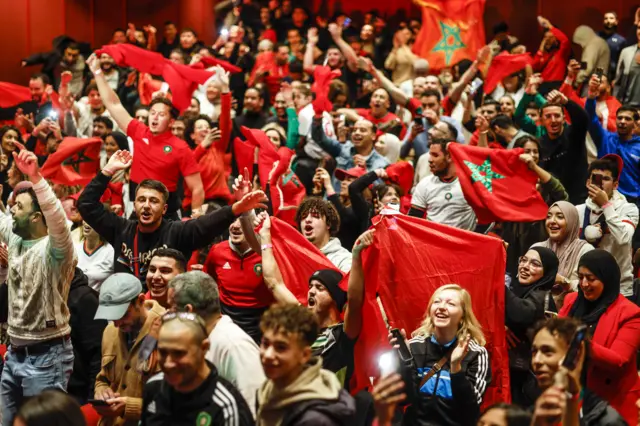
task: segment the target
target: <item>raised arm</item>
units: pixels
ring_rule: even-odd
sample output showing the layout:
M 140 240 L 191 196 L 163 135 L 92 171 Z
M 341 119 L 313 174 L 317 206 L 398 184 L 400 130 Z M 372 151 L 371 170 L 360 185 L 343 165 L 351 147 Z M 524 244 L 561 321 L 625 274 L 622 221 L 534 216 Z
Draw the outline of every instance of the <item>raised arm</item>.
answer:
M 328 30 L 331 35 L 333 40 L 341 51 L 345 57 L 348 68 L 353 72 L 357 72 L 358 66 L 358 56 L 351 46 L 342 38 L 342 28 L 334 23 L 328 25 Z
M 274 299 L 279 303 L 286 303 L 299 304 L 299 302 L 290 290 L 286 287 L 273 253 L 271 234 L 271 224 L 269 216 L 262 212 L 259 217 L 262 221 L 262 226 L 260 230 L 260 235 L 262 243 L 262 272 L 265 283 L 274 296 Z
M 221 140 L 215 144 L 216 149 L 222 153 L 226 153 L 231 139 L 231 128 L 232 124 L 231 119 L 231 96 L 229 84 L 229 72 L 225 71 L 221 66 L 217 65 L 215 71 L 216 78 L 220 85 L 221 97 L 221 107 L 219 119 L 219 126 L 221 133 Z
M 303 59 L 303 68 L 306 73 L 312 75 L 315 67 L 314 60 L 315 62 L 314 53 L 319 39 L 317 28 L 310 28 L 307 33 L 307 43 Z
M 349 277 L 347 296 L 347 304 L 345 314 L 343 327 L 345 332 L 350 339 L 356 339 L 360 333 L 363 324 L 362 319 L 362 308 L 364 304 L 364 269 L 361 255 L 363 250 L 368 247 L 373 243 L 375 230 L 371 229 L 364 232 L 357 240 L 352 251 L 352 264 Z
M 460 99 L 462 94 L 467 86 L 472 82 L 476 75 L 480 64 L 488 64 L 491 59 L 491 47 L 487 45 L 480 49 L 477 55 L 477 59 L 472 64 L 463 75 L 460 80 L 449 94 L 450 102 L 454 105 L 456 105 Z
M 369 72 L 375 78 L 390 95 L 394 102 L 402 106 L 406 106 L 409 101 L 409 97 L 397 86 L 389 79 L 384 74 L 384 73 L 377 69 L 369 58 L 359 58 L 360 66 Z
M 63 207 L 53 191 L 46 181 L 41 175 L 37 157 L 33 152 L 27 151 L 22 144 L 16 142 L 16 146 L 20 149 L 19 153 L 13 152 L 14 161 L 19 170 L 28 177 L 31 182 L 39 205 L 47 227 L 49 238 L 49 247 L 52 257 L 60 261 L 73 262 L 76 256 L 70 231 L 66 223 L 66 216 Z
M 117 95 L 109 85 L 99 65 L 99 61 L 96 55 L 92 54 L 86 61 L 89 68 L 93 74 L 102 100 L 106 108 L 109 112 L 111 116 L 116 122 L 119 128 L 126 132 L 130 123 L 132 118 L 122 104 Z
M 600 79 L 595 75 L 593 75 L 589 82 L 588 98 L 585 103 L 585 110 L 587 114 L 589 123 L 588 126 L 588 130 L 597 148 L 600 149 L 607 132 L 603 127 L 596 113 L 596 101 Z M 611 110 L 610 115 L 614 112 Z
M 319 144 L 325 151 L 334 157 L 339 156 L 341 151 L 342 145 L 336 140 L 329 138 L 324 131 L 322 123 L 322 116 L 313 118 L 311 134 L 313 140 Z

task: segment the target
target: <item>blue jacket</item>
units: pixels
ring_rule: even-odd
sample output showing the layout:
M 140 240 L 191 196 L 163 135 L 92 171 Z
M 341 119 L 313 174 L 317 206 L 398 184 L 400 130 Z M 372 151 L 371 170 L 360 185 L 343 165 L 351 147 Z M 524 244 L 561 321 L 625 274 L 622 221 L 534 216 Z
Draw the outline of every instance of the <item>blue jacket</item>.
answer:
M 336 159 L 337 168 L 346 170 L 355 167 L 353 158 L 357 153 L 352 142 L 348 141 L 343 144 L 338 141 L 328 137 L 324 132 L 323 127 L 314 120 L 312 127 L 312 139 L 318 143 L 325 151 Z M 389 165 L 389 161 L 373 148 L 371 154 L 366 159 L 366 171 L 372 171 L 380 168 L 384 168 Z M 334 176 L 333 183 L 336 192 L 339 192 L 340 183 Z
M 410 142 L 411 130 L 414 124 L 412 120 L 409 126 L 401 146 L 400 157 L 403 158 L 408 156 L 412 147 L 414 148 L 414 159 L 415 165 L 421 156 L 429 151 L 429 137 L 427 132 L 431 126 L 426 119 L 422 118 L 423 124 L 425 131 L 417 135 L 413 142 Z M 460 143 L 465 144 L 467 143 L 461 124 L 456 120 L 448 116 L 440 116 L 439 119 L 450 124 L 455 127 L 458 133 L 456 140 Z
M 620 156 L 624 162 L 624 166 L 620 175 L 618 191 L 624 195 L 636 198 L 640 198 L 640 136 L 635 136 L 627 141 L 621 141 L 618 134 L 605 130 L 602 126 L 596 114 L 596 99 L 586 99 L 585 108 L 589 116 L 589 132 L 598 150 L 598 158 L 608 154 L 616 154 Z

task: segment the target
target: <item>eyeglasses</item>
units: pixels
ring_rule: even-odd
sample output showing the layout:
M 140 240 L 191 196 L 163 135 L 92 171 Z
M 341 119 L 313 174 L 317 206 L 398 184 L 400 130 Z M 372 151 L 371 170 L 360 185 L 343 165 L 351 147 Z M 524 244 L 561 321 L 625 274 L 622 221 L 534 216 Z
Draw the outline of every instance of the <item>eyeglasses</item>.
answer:
M 536 268 L 542 268 L 543 266 L 540 261 L 535 260 L 531 260 L 524 256 L 520 256 L 518 260 L 519 265 L 524 265 L 528 264 Z
M 192 322 L 200 326 L 205 336 L 209 335 L 208 334 L 204 320 L 198 315 L 194 313 L 190 312 L 170 312 L 162 315 L 162 320 L 163 324 L 169 322 L 173 320 L 178 319 L 182 321 Z

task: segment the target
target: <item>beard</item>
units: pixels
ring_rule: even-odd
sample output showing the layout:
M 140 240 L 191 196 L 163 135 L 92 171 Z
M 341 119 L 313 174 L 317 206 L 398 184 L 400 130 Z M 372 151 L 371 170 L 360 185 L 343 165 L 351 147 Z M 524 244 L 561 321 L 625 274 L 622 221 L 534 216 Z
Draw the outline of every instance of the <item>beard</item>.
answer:
M 605 23 L 604 26 L 605 29 L 611 31 L 615 31 L 617 29 L 617 25 L 615 24 Z

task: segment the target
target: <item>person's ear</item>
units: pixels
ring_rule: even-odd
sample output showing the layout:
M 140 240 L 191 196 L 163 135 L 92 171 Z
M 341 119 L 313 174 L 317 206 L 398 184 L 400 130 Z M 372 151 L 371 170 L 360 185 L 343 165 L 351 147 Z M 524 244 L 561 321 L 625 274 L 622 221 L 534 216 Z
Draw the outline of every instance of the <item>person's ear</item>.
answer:
M 306 365 L 308 363 L 312 356 L 312 351 L 310 346 L 305 346 L 303 349 L 302 358 L 301 356 L 302 365 Z
M 201 345 L 201 350 L 205 353 L 207 353 L 209 350 L 210 346 L 210 342 L 208 338 L 204 340 L 203 341 Z
M 33 212 L 32 215 L 31 222 L 35 224 L 40 220 L 41 221 L 43 221 L 43 214 L 40 212 Z
M 193 305 L 189 304 L 187 304 L 184 309 L 186 312 L 193 313 L 194 311 Z
M 140 306 L 144 305 L 145 299 L 145 293 L 142 293 L 138 295 L 137 300 L 139 302 Z
M 168 208 L 168 204 L 164 204 L 162 213 L 164 217 L 164 213 L 165 215 Z

